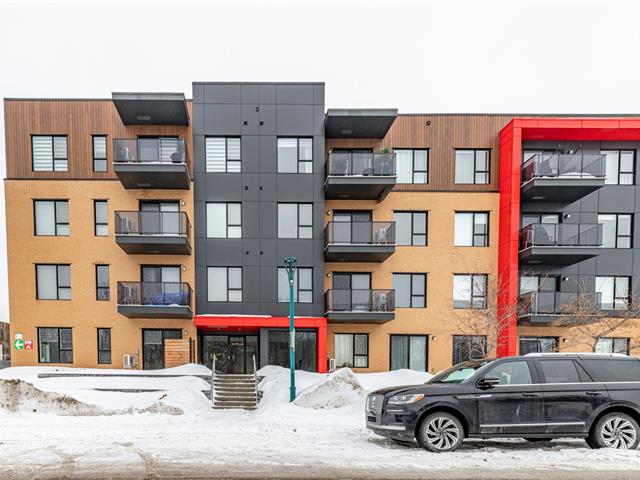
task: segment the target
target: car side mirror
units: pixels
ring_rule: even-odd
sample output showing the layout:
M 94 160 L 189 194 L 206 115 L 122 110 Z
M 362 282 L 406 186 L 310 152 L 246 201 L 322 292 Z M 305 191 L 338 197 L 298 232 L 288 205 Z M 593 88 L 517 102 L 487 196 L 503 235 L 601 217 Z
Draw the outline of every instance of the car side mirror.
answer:
M 479 380 L 477 383 L 478 388 L 487 389 L 492 388 L 500 384 L 500 380 L 499 378 L 490 376 L 491 377 L 485 377 Z

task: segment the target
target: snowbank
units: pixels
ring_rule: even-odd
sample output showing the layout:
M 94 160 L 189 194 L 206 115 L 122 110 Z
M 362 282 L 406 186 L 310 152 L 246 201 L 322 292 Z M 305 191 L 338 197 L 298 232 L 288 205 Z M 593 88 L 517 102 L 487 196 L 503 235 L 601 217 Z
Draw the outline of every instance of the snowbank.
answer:
M 338 408 L 350 405 L 359 405 L 366 396 L 365 391 L 355 375 L 349 368 L 344 368 L 330 374 L 323 379 L 298 393 L 297 397 L 294 403 L 299 406 L 316 409 L 333 408 Z

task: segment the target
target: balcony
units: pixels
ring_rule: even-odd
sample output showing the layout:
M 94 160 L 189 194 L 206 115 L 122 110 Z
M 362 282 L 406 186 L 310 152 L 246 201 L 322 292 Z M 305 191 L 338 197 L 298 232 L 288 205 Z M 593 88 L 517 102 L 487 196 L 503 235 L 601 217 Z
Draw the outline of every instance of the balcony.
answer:
M 189 126 L 189 117 L 186 99 L 183 93 L 156 93 L 112 92 L 112 100 L 117 111 L 124 125 L 164 125 Z
M 519 298 L 518 309 L 518 320 L 520 324 L 537 325 L 548 325 L 564 316 L 570 315 L 572 311 L 575 313 L 580 312 L 578 320 L 588 321 L 589 317 L 598 318 L 600 315 L 596 312 L 601 302 L 601 293 L 547 292 L 536 292 L 532 293 L 521 294 Z
M 520 264 L 529 265 L 541 264 L 556 265 L 571 265 L 593 257 L 600 253 L 602 244 L 602 224 L 564 224 L 532 224 L 527 226 L 520 231 L 519 250 L 519 258 Z
M 116 242 L 127 254 L 191 255 L 190 237 L 191 233 L 191 225 L 185 212 L 135 211 L 115 211 L 115 234 Z
M 395 293 L 394 289 L 380 290 L 340 290 L 330 289 L 325 294 L 325 303 L 326 313 L 325 315 L 330 323 L 346 323 L 381 324 L 395 319 Z
M 330 152 L 326 165 L 325 194 L 326 199 L 373 200 L 382 201 L 396 184 L 396 163 L 395 154 L 358 152 Z
M 189 161 L 185 141 L 177 138 L 139 138 L 137 139 L 114 139 L 113 145 L 114 157 L 114 171 L 126 189 L 190 189 Z
M 192 289 L 187 283 L 170 282 L 166 283 L 144 282 L 117 282 L 117 309 L 119 313 L 129 318 L 144 318 L 189 319 L 193 317 L 191 305 Z
M 605 182 L 605 156 L 597 154 L 586 154 L 582 155 L 570 154 L 537 154 L 526 160 L 521 166 L 521 197 L 523 201 L 539 201 L 569 203 L 573 202 L 602 187 Z
M 368 262 L 381 263 L 395 252 L 395 222 L 374 222 L 363 221 L 359 222 L 329 222 L 325 228 L 325 260 L 329 262 Z

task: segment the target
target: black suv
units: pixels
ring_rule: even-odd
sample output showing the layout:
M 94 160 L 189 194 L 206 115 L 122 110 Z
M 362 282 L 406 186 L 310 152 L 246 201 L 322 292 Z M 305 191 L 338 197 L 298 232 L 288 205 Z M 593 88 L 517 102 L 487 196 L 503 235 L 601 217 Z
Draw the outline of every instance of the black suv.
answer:
M 423 448 L 435 452 L 447 452 L 457 449 L 464 438 L 521 437 L 531 441 L 542 441 L 560 437 L 583 437 L 591 448 L 607 447 L 634 450 L 640 442 L 640 359 L 615 354 L 529 354 L 524 356 L 464 362 L 444 371 L 422 385 L 381 389 L 367 396 L 366 409 L 366 426 L 377 434 L 402 442 L 409 442 L 416 438 Z

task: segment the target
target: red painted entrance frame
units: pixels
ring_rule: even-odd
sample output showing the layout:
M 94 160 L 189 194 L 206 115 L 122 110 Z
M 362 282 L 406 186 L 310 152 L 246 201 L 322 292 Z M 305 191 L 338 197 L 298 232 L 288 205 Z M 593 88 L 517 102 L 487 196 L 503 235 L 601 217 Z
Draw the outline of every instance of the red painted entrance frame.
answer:
M 520 183 L 522 148 L 522 140 L 585 141 L 593 140 L 608 141 L 640 141 L 640 117 L 615 118 L 593 117 L 576 118 L 546 117 L 544 118 L 514 118 L 500 131 L 500 165 L 499 188 L 500 195 L 498 269 L 500 287 L 498 293 L 498 310 L 504 312 L 513 312 L 501 333 L 496 352 L 499 357 L 513 355 L 517 353 L 517 315 L 514 310 L 518 295 L 518 251 L 520 216 Z
M 250 330 L 256 330 L 262 328 L 289 328 L 289 317 L 253 316 L 238 316 L 196 315 L 194 318 L 194 324 L 199 329 L 212 331 L 239 332 Z M 295 317 L 294 322 L 296 328 L 317 330 L 317 364 L 319 373 L 327 373 L 328 369 L 327 344 L 327 319 L 324 317 Z

